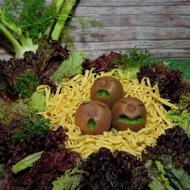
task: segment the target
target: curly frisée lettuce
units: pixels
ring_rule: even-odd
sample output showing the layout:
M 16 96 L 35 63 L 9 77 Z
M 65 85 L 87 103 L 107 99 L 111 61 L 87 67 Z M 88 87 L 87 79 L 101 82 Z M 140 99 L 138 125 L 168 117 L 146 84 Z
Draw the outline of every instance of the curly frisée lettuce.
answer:
M 25 74 L 21 76 L 20 77 L 20 78 L 15 81 L 14 88 L 15 93 L 17 93 L 24 98 L 29 98 L 34 91 L 35 91 L 36 87 L 39 83 L 38 78 L 36 74 L 37 73 L 31 72 Z
M 39 137 L 43 137 L 43 136 L 47 135 L 50 123 L 50 121 L 46 119 L 39 115 L 35 115 L 36 114 L 32 115 L 28 115 L 24 117 L 21 121 L 21 125 L 19 127 L 15 128 L 11 131 L 11 138 L 16 141 L 21 143 L 26 142 L 26 140 L 32 137 L 35 138 Z

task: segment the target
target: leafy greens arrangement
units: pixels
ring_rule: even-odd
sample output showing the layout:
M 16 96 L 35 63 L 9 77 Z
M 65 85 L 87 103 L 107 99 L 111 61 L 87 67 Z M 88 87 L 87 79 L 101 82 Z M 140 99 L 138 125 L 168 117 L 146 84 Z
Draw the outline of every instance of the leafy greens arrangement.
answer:
M 6 61 L 0 59 L 0 106 L 2 110 L 0 117 L 5 121 L 5 115 L 12 115 L 10 120 L 0 123 L 0 178 L 4 178 L 0 186 L 5 190 L 22 189 L 37 190 L 93 190 L 97 189 L 114 190 L 190 190 L 190 118 L 190 88 L 183 78 L 181 71 L 189 80 L 189 73 L 185 69 L 189 67 L 188 63 L 181 67 L 176 63 L 160 64 L 149 55 L 148 51 L 135 48 L 129 49 L 124 53 L 112 52 L 107 55 L 102 55 L 94 60 L 86 59 L 83 54 L 76 52 L 71 52 L 58 41 L 78 0 L 54 0 L 48 5 L 45 0 L 5 0 L 3 5 L 0 9 L 0 31 L 8 38 L 15 50 L 15 58 Z M 168 98 L 177 105 L 178 109 L 169 110 L 166 117 L 179 126 L 166 130 L 164 134 L 159 137 L 154 147 L 146 147 L 141 159 L 122 151 L 111 152 L 108 148 L 103 148 L 92 154 L 86 159 L 82 159 L 79 154 L 66 148 L 64 142 L 68 139 L 62 126 L 56 131 L 49 130 L 50 121 L 35 113 L 46 110 L 46 100 L 43 92 L 34 92 L 39 84 L 46 84 L 50 86 L 52 92 L 56 92 L 56 85 L 60 83 L 63 78 L 69 78 L 88 69 L 94 68 L 93 72 L 107 71 L 117 67 L 123 69 L 128 77 L 137 77 L 140 82 L 143 77 L 149 77 L 152 85 L 158 84 L 162 98 Z M 18 116 L 15 112 L 24 112 L 23 116 Z M 18 98 L 19 102 L 13 102 Z
M 160 85 L 161 90 L 163 96 L 166 94 L 172 98 L 171 100 L 177 102 L 178 109 L 169 110 L 167 117 L 178 126 L 166 130 L 164 134 L 159 137 L 154 147 L 147 147 L 142 156 L 142 160 L 122 151 L 111 152 L 108 148 L 101 148 L 99 151 L 92 154 L 85 160 L 81 160 L 80 155 L 66 148 L 63 143 L 67 138 L 62 127 L 55 132 L 47 130 L 50 123 L 43 118 L 29 117 L 22 118 L 20 121 L 15 121 L 8 125 L 1 124 L 0 133 L 0 148 L 1 164 L 4 178 L 3 183 L 7 190 L 12 190 L 12 188 L 37 189 L 45 190 L 46 189 L 60 190 L 64 189 L 69 190 L 90 190 L 99 189 L 118 190 L 122 189 L 141 190 L 189 190 L 190 170 L 190 161 L 189 157 L 190 145 L 189 99 L 189 88 L 179 71 L 170 69 L 164 64 L 142 66 L 139 61 L 138 68 L 139 72 L 137 76 L 140 79 L 145 76 L 150 78 L 152 85 L 156 84 Z M 82 69 L 88 69 L 95 68 L 94 72 L 107 71 L 116 67 L 124 68 L 123 54 L 113 52 L 108 55 L 103 55 L 94 60 L 84 59 L 83 55 L 77 52 L 71 53 L 69 59 L 63 60 L 62 52 L 68 52 L 64 49 L 55 41 L 50 40 L 49 46 L 41 40 L 40 47 L 45 47 L 47 53 L 49 50 L 51 56 L 47 57 L 45 51 L 41 51 L 37 50 L 37 54 L 26 54 L 24 60 L 32 60 L 33 64 L 42 57 L 39 63 L 43 63 L 36 71 L 38 77 L 44 82 L 47 75 L 58 84 L 64 77 L 70 77 L 78 73 L 83 73 Z M 45 110 L 45 98 L 43 93 L 35 92 L 31 97 L 27 99 L 30 109 L 29 114 Z M 53 72 L 46 68 L 51 67 L 52 56 L 54 60 L 60 60 L 56 71 Z M 131 53 L 129 59 L 126 64 L 134 63 L 138 62 Z M 172 84 L 173 88 L 166 87 Z M 173 95 L 174 90 L 179 92 Z M 163 81 L 168 81 L 167 85 Z M 53 50 L 49 47 L 54 47 Z

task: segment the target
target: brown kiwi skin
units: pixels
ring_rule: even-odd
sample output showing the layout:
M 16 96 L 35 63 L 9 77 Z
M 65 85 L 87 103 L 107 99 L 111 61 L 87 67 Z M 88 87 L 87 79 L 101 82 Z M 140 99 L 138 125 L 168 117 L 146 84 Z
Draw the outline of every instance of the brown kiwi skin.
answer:
M 85 134 L 92 135 L 99 135 L 103 134 L 104 131 L 108 131 L 110 129 L 111 125 L 111 120 L 112 118 L 111 111 L 107 105 L 101 102 L 97 101 L 88 101 L 81 104 L 76 111 L 75 116 L 75 123 L 81 130 L 81 132 L 84 136 Z M 87 124 L 90 119 L 92 119 L 94 120 L 96 124 L 96 128 L 93 130 L 89 129 Z
M 121 131 L 129 129 L 134 132 L 138 132 L 140 130 L 145 126 L 147 119 L 147 111 L 145 106 L 143 102 L 140 100 L 136 98 L 128 96 L 129 97 L 119 99 L 114 105 L 112 109 L 112 124 L 117 130 Z M 144 122 L 134 125 L 129 124 L 120 122 L 118 118 L 122 115 L 124 115 L 131 119 L 134 119 L 140 116 L 143 117 L 144 117 Z
M 123 97 L 124 97 L 124 90 L 122 85 L 120 81 L 117 79 L 113 77 L 109 76 L 105 76 L 97 79 L 94 83 L 91 88 L 91 99 L 96 101 L 100 101 L 106 104 L 111 108 L 117 100 Z M 104 98 L 100 98 L 95 94 L 100 90 L 104 90 L 108 92 L 109 94 L 109 96 Z

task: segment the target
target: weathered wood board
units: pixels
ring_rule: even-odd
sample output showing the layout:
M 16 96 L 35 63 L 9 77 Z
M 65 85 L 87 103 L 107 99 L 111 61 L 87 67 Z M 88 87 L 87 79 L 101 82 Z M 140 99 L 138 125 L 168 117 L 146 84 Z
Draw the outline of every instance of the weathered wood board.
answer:
M 160 4 L 167 5 L 187 5 L 185 4 L 189 5 L 190 4 L 189 0 L 102 0 L 81 0 L 80 4 L 82 5 L 80 6 L 97 7 L 106 6 L 108 5 L 113 7 L 124 6 L 135 6 L 148 5 L 146 6 L 153 5 L 162 5 Z
M 75 43 L 77 49 L 84 51 L 90 56 L 97 56 L 103 53 L 107 53 L 111 51 L 124 51 L 128 48 L 136 46 L 140 48 L 147 48 L 154 56 L 159 57 L 190 58 L 190 0 L 102 0 L 81 0 L 75 12 L 75 16 L 71 23 L 73 27 L 70 34 L 73 36 Z M 81 29 L 79 22 L 80 18 L 84 18 L 92 20 L 94 19 L 103 25 L 102 27 L 95 27 L 89 24 L 86 24 L 86 30 Z M 3 42 L 4 40 L 2 34 L 0 34 L 0 58 L 8 58 L 9 56 L 7 49 L 9 49 L 1 47 L 7 44 Z M 0 0 L 1 4 L 4 0 Z

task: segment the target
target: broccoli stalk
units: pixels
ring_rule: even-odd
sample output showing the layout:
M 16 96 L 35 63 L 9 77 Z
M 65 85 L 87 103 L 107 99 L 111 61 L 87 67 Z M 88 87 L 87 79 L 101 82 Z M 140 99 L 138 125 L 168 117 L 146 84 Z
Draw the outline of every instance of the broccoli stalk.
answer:
M 46 7 L 46 0 L 21 0 L 19 5 L 23 6 L 23 9 L 16 17 L 14 12 L 10 12 L 10 6 L 14 7 L 15 2 L 13 0 L 9 1 L 5 0 L 4 6 L 0 10 L 0 30 L 8 39 L 11 43 L 15 51 L 15 58 L 22 58 L 26 51 L 31 51 L 36 52 L 40 38 L 45 35 L 52 37 L 53 40 L 59 40 L 60 37 L 72 10 L 77 2 L 77 0 L 54 0 L 51 4 Z M 45 11 L 40 15 L 38 15 L 41 10 Z

